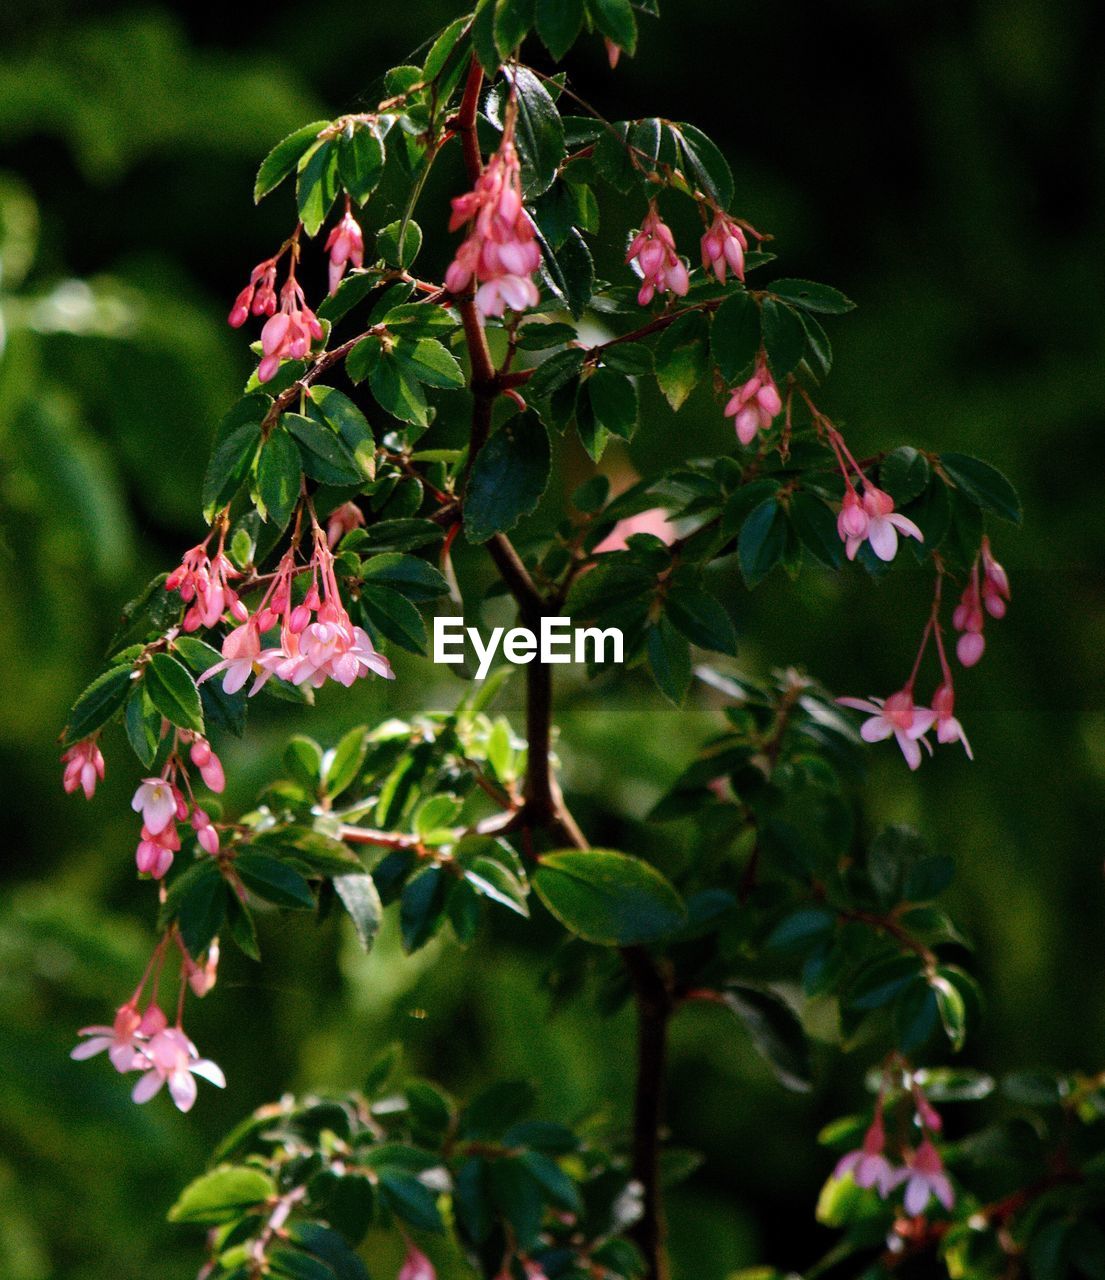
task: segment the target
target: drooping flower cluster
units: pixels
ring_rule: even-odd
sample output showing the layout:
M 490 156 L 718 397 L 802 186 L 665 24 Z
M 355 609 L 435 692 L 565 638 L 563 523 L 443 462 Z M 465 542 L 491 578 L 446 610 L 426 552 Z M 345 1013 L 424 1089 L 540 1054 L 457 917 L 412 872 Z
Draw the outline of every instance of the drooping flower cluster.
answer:
M 313 341 L 323 338 L 323 330 L 313 311 L 307 306 L 303 292 L 292 274 L 280 291 L 280 309 L 267 320 L 261 332 L 262 356 L 257 373 L 258 380 L 263 383 L 272 379 L 284 359 L 299 360 L 306 358 Z
M 284 555 L 265 595 L 252 618 L 229 633 L 222 646 L 222 659 L 202 675 L 201 682 L 223 672 L 223 691 L 234 694 L 255 674 L 251 697 L 273 676 L 295 685 L 307 684 L 319 689 L 329 678 L 347 687 L 371 672 L 389 680 L 395 677 L 388 660 L 376 651 L 367 632 L 353 623 L 342 602 L 334 570 L 334 558 L 320 525 L 313 525 L 313 555 L 307 567 L 296 567 L 293 549 Z M 302 572 L 310 573 L 310 584 L 300 603 L 294 603 L 293 581 Z M 262 636 L 279 626 L 277 642 L 263 645 Z
M 364 239 L 362 229 L 355 219 L 347 202 L 347 206 L 344 215 L 332 229 L 325 243 L 325 249 L 329 254 L 329 290 L 332 295 L 336 291 L 347 268 L 351 265 L 355 268 L 362 268 L 364 259 Z
M 748 248 L 748 241 L 745 231 L 735 220 L 719 208 L 701 240 L 702 265 L 708 272 L 712 271 L 720 284 L 725 285 L 729 271 L 742 282 L 745 277 L 745 254 Z
M 365 518 L 363 513 L 356 503 L 349 501 L 335 508 L 327 519 L 327 543 L 331 550 L 335 549 L 343 537 L 354 529 L 365 526 Z
M 182 746 L 190 744 L 190 758 L 209 790 L 217 794 L 225 788 L 224 771 L 218 757 L 203 736 L 177 729 L 174 749 L 167 760 L 162 776 L 143 778 L 132 798 L 132 808 L 141 814 L 143 823 L 135 857 L 139 873 L 160 880 L 168 871 L 181 844 L 178 823 L 189 820 L 201 848 L 211 855 L 217 853 L 219 846 L 218 832 L 207 813 L 191 797 L 191 788 L 186 767 L 179 753 Z M 178 780 L 183 784 L 191 799 L 186 799 Z
M 483 317 L 501 317 L 507 309 L 520 312 L 539 303 L 539 291 L 531 276 L 541 267 L 542 257 L 533 222 L 523 206 L 520 163 L 514 141 L 514 118 L 512 108 L 508 115 L 499 149 L 489 160 L 473 190 L 453 199 L 449 230 L 454 231 L 469 223 L 469 232 L 446 271 L 445 286 L 452 294 L 462 294 L 476 283 L 475 305 Z
M 275 284 L 279 255 L 260 263 L 252 269 L 249 282 L 237 297 L 227 320 L 231 327 L 238 328 L 242 326 L 251 314 L 255 316 L 273 316 L 277 304 Z
M 242 577 L 225 553 L 223 545 L 224 529 L 220 535 L 219 549 L 213 559 L 209 557 L 207 548 L 213 534 L 203 542 L 186 552 L 181 563 L 166 579 L 165 586 L 166 591 L 178 591 L 183 601 L 191 605 L 183 619 L 183 629 L 188 632 L 217 625 L 227 609 L 235 620 L 241 622 L 248 616 L 248 611 L 230 584 L 230 580 Z
M 97 783 L 104 778 L 105 768 L 104 759 L 95 737 L 90 737 L 74 744 L 65 751 L 61 758 L 65 766 L 63 777 L 63 788 L 66 793 L 74 793 L 79 787 L 89 801 L 93 798 Z
M 639 230 L 630 243 L 625 260 L 627 264 L 634 264 L 642 277 L 642 283 L 638 293 L 638 303 L 643 306 L 649 305 L 657 293 L 670 292 L 681 297 L 688 293 L 690 285 L 689 274 L 686 264 L 677 252 L 673 233 L 660 217 L 655 201 L 651 201 L 648 212 Z
M 741 444 L 748 445 L 752 443 L 758 432 L 767 430 L 784 405 L 773 376 L 761 354 L 753 375 L 740 387 L 733 391 L 724 412 L 725 417 L 733 417 L 737 436 Z
M 891 495 L 873 485 L 860 472 L 864 491 L 861 499 L 847 474 L 845 495 L 837 522 L 838 533 L 845 546 L 847 558 L 853 560 L 864 542 L 868 542 L 875 555 L 886 563 L 893 560 L 897 552 L 899 533 L 923 542 L 923 533 L 915 522 L 895 511 L 895 504 Z
M 910 1088 L 915 1109 L 915 1121 L 921 1130 L 921 1139 L 915 1147 L 902 1149 L 903 1163 L 895 1167 L 886 1154 L 886 1134 L 883 1114 L 884 1098 L 881 1092 L 876 1103 L 874 1118 L 866 1133 L 861 1147 L 846 1154 L 837 1162 L 833 1176 L 838 1179 L 850 1175 L 858 1187 L 875 1190 L 881 1199 L 887 1199 L 900 1186 L 905 1185 L 903 1201 L 905 1212 L 911 1216 L 923 1215 L 933 1197 L 949 1212 L 954 1206 L 954 1190 L 931 1136 L 943 1126 L 939 1115 L 924 1096 L 916 1082 L 912 1080 Z
M 957 656 L 964 667 L 974 666 L 982 657 L 985 647 L 984 626 L 986 613 L 998 620 L 1004 617 L 1011 596 L 1008 575 L 992 554 L 988 537 L 983 537 L 979 556 L 973 565 L 966 587 L 953 615 L 953 625 L 960 634 L 957 644 Z

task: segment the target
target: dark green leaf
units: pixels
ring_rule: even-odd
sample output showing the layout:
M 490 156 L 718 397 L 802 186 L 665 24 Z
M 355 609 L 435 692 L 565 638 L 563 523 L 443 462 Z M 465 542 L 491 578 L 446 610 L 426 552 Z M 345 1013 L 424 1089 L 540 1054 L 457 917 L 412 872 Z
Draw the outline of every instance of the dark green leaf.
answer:
M 408 219 L 404 228 L 401 220 L 390 223 L 378 233 L 377 248 L 380 255 L 387 263 L 407 269 L 412 265 L 421 248 L 423 239 L 421 228 L 412 219 Z M 400 234 L 402 230 L 402 242 L 400 245 Z
M 334 888 L 351 919 L 362 947 L 367 951 L 371 946 L 382 922 L 383 909 L 377 888 L 371 876 L 359 873 L 333 877 Z
M 708 372 L 708 324 L 701 312 L 695 312 L 679 319 L 665 331 L 655 351 L 655 372 L 661 389 L 673 409 L 679 410 L 693 390 Z
M 427 634 L 425 624 L 418 610 L 405 596 L 388 587 L 367 585 L 362 588 L 360 600 L 361 608 L 371 630 L 409 651 L 422 655 L 426 654 Z
M 693 643 L 706 648 L 731 655 L 736 653 L 736 636 L 730 616 L 715 596 L 698 586 L 675 584 L 664 597 L 664 614 L 680 632 Z
M 184 665 L 166 653 L 156 653 L 151 656 L 145 672 L 144 685 L 154 706 L 175 726 L 198 733 L 204 733 L 204 723 L 200 696 L 194 679 Z
M 770 288 L 771 293 L 784 301 L 809 312 L 829 314 L 843 314 L 855 309 L 855 304 L 838 290 L 826 285 L 802 279 L 784 279 L 773 282 Z
M 555 252 L 547 242 L 542 244 L 544 277 L 553 293 L 566 305 L 574 318 L 578 320 L 584 313 L 594 292 L 595 275 L 593 258 L 579 231 L 573 228 L 568 234 L 563 244 Z
M 302 127 L 286 137 L 273 148 L 262 162 L 255 181 L 254 198 L 257 203 L 294 170 L 305 153 L 315 142 L 320 132 L 329 125 L 329 121 L 317 121 Z
M 890 452 L 882 461 L 879 474 L 881 486 L 892 496 L 899 507 L 916 498 L 924 491 L 929 482 L 931 471 L 928 459 L 916 449 L 909 446 L 903 446 Z
M 811 1087 L 808 1043 L 800 1021 L 787 1002 L 771 990 L 740 983 L 726 983 L 722 993 L 726 1005 L 745 1026 L 757 1051 L 765 1058 L 781 1083 L 787 1088 L 806 1093 Z
M 789 506 L 790 521 L 801 543 L 823 564 L 832 569 L 839 569 L 843 561 L 843 545 L 838 533 L 835 514 L 821 499 L 806 491 L 798 491 L 792 495 Z
M 523 65 L 508 73 L 516 93 L 517 113 L 517 141 L 523 165 L 524 190 L 527 198 L 539 196 L 552 185 L 565 154 L 564 127 L 555 105 L 546 88 L 534 73 Z M 529 12 L 525 25 L 531 25 L 533 18 L 533 0 L 526 0 Z
M 132 686 L 131 682 L 132 668 L 128 662 L 113 667 L 104 672 L 85 688 L 70 711 L 64 734 L 66 743 L 75 743 L 87 737 L 101 727 L 117 713 L 123 705 Z
M 261 447 L 257 470 L 257 494 L 266 516 L 279 528 L 283 528 L 288 522 L 300 496 L 302 473 L 300 451 L 296 443 L 284 428 L 278 425 Z
M 787 523 L 786 514 L 775 498 L 769 498 L 757 505 L 741 526 L 738 548 L 741 571 L 747 586 L 751 589 L 764 579 L 780 560 L 786 547 L 787 537 Z
M 711 348 L 712 356 L 727 384 L 735 384 L 752 365 L 759 351 L 761 342 L 760 310 L 755 301 L 748 293 L 741 291 L 733 294 L 724 301 L 714 316 L 711 328 Z
M 631 56 L 636 52 L 637 32 L 636 18 L 630 0 L 587 0 L 588 9 L 592 20 L 600 33 Z
M 319 230 L 336 198 L 338 187 L 338 149 L 334 140 L 327 139 L 311 152 L 300 170 L 297 185 L 297 201 L 300 217 L 307 235 L 313 237 Z
M 222 926 L 226 916 L 228 886 L 213 859 L 205 859 L 187 870 L 181 880 L 187 880 L 175 901 L 176 916 L 183 942 L 194 961 L 200 958 Z
M 379 1171 L 379 1181 L 384 1200 L 394 1213 L 416 1229 L 440 1232 L 443 1228 L 433 1192 L 416 1178 L 408 1173 L 396 1169 L 386 1168 Z
M 285 413 L 281 421 L 298 443 L 304 469 L 310 477 L 323 483 L 340 486 L 359 485 L 365 481 L 363 469 L 337 434 L 329 427 L 318 422 L 315 418 L 295 413 Z
M 781 383 L 787 374 L 793 371 L 802 358 L 806 344 L 806 331 L 798 314 L 790 307 L 769 296 L 763 303 L 761 314 L 762 336 L 769 364 L 776 381 Z
M 597 423 L 607 431 L 626 440 L 631 439 L 637 427 L 639 410 L 636 386 L 628 377 L 609 368 L 598 368 L 583 384 L 583 388 L 588 397 Z
M 274 905 L 291 909 L 315 909 L 315 899 L 306 880 L 291 867 L 268 855 L 250 851 L 240 854 L 234 861 L 234 868 L 244 885 L 259 898 Z
M 261 423 L 273 403 L 268 395 L 256 392 L 243 398 L 224 417 L 217 431 L 202 488 L 202 500 L 205 516 L 209 521 L 216 510 L 227 504 L 234 496 L 249 472 L 261 439 Z
M 421 602 L 431 600 L 448 593 L 448 582 L 434 566 L 416 557 L 393 552 L 376 555 L 365 563 L 362 572 L 363 583 L 390 587 L 400 592 L 410 600 Z
M 693 125 L 682 123 L 675 130 L 680 149 L 683 154 L 686 173 L 691 183 L 723 209 L 727 209 L 733 200 L 734 184 L 731 169 L 722 152 L 709 137 Z
M 562 850 L 541 856 L 532 884 L 548 909 L 568 929 L 591 942 L 609 946 L 623 946 L 655 942 L 678 929 L 685 919 L 685 908 L 677 892 L 659 871 L 644 861 L 609 849 Z
M 233 1220 L 254 1206 L 260 1206 L 276 1194 L 275 1184 L 267 1174 L 253 1167 L 237 1166 L 222 1166 L 196 1179 L 187 1186 L 169 1212 L 169 1221 L 205 1225 L 216 1225 Z
M 470 540 L 477 543 L 486 541 L 495 533 L 509 531 L 523 517 L 536 508 L 548 482 L 551 460 L 548 432 L 535 413 L 527 412 L 509 419 L 490 439 L 477 457 L 469 480 L 464 510 L 465 531 Z
M 382 177 L 385 159 L 385 148 L 375 121 L 355 125 L 351 138 L 343 134 L 339 142 L 338 153 L 338 171 L 342 186 L 358 204 L 364 205 Z
M 1021 505 L 1015 489 L 1002 473 L 989 464 L 978 459 L 957 453 L 947 453 L 940 456 L 940 466 L 962 492 L 979 507 L 1015 524 L 1019 524 L 1021 520 Z
M 649 629 L 646 641 L 650 670 L 660 690 L 676 705 L 680 705 L 689 686 L 692 672 L 689 646 L 687 641 L 665 616 L 661 616 Z
M 127 698 L 124 719 L 125 730 L 131 746 L 144 768 L 149 768 L 155 757 L 160 741 L 160 732 L 163 719 L 160 712 L 156 710 L 143 686 L 139 682 Z
M 560 61 L 575 42 L 582 28 L 584 17 L 584 0 L 537 0 L 536 13 L 536 26 L 539 35 L 555 61 Z
M 445 873 L 440 865 L 433 864 L 420 871 L 409 880 L 402 892 L 400 903 L 400 928 L 404 949 L 409 952 L 417 950 L 433 936 L 441 922 L 446 890 Z

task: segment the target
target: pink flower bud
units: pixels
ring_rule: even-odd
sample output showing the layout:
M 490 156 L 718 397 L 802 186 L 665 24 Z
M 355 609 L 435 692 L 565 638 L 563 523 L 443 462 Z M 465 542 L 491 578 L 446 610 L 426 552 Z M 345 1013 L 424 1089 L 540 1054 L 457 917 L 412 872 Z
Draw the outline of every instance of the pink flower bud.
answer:
M 977 664 L 983 654 L 985 647 L 985 639 L 981 631 L 966 631 L 960 637 L 957 643 L 957 655 L 960 662 L 964 667 L 971 667 Z

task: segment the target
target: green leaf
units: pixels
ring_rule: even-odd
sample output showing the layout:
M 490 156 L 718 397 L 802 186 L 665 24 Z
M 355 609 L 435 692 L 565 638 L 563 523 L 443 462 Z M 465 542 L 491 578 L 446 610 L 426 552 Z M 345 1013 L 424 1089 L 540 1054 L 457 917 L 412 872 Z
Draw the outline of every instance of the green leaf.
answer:
M 687 176 L 694 185 L 723 209 L 728 208 L 732 201 L 734 193 L 734 183 L 730 167 L 724 155 L 713 141 L 699 129 L 691 124 L 680 123 L 674 132 L 684 157 Z
M 517 108 L 517 141 L 523 165 L 524 190 L 527 200 L 539 196 L 551 187 L 565 154 L 565 139 L 563 123 L 551 96 L 539 78 L 528 67 L 520 66 L 505 73 L 515 89 Z M 527 25 L 533 22 L 533 0 L 527 0 L 530 12 Z
M 237 856 L 234 861 L 234 868 L 246 888 L 265 901 L 284 908 L 313 910 L 316 903 L 307 881 L 293 868 L 266 854 L 248 851 Z
M 1003 474 L 991 465 L 978 459 L 957 453 L 947 453 L 940 456 L 940 466 L 963 494 L 979 507 L 1015 524 L 1020 524 L 1022 515 L 1020 501 L 1015 489 Z
M 300 496 L 302 469 L 300 451 L 296 443 L 284 428 L 278 425 L 261 447 L 257 471 L 257 495 L 264 508 L 264 515 L 271 520 L 277 528 L 283 528 L 288 522 Z
M 385 160 L 385 147 L 375 121 L 355 125 L 351 138 L 343 134 L 338 145 L 338 172 L 341 184 L 348 193 L 358 204 L 363 206 L 379 183 L 383 173 Z
M 449 593 L 448 581 L 434 566 L 416 557 L 399 553 L 390 552 L 376 555 L 365 564 L 362 571 L 363 583 L 390 587 L 400 592 L 412 601 L 425 602 Z
M 176 727 L 198 733 L 204 733 L 204 723 L 200 696 L 194 679 L 184 665 L 166 653 L 153 653 L 146 667 L 144 685 L 154 706 Z
M 892 496 L 899 507 L 923 494 L 930 480 L 931 470 L 927 457 L 911 446 L 903 446 L 890 452 L 882 461 L 879 474 L 881 487 Z
M 65 741 L 71 744 L 82 740 L 100 728 L 121 709 L 131 688 L 132 667 L 128 662 L 109 668 L 89 684 L 80 695 L 71 710 L 64 731 Z
M 384 1201 L 395 1214 L 416 1229 L 441 1233 L 443 1228 L 434 1193 L 415 1177 L 404 1171 L 391 1168 L 379 1169 L 379 1182 Z
M 465 376 L 457 360 L 442 343 L 430 338 L 422 338 L 413 343 L 398 342 L 393 350 L 396 358 L 405 365 L 417 380 L 427 385 L 444 389 L 453 389 L 463 387 L 465 383 Z
M 685 907 L 677 892 L 659 871 L 642 860 L 615 851 L 602 849 L 556 851 L 541 856 L 532 884 L 547 908 L 568 929 L 590 942 L 608 946 L 626 946 L 655 942 L 677 930 L 685 921 Z
M 688 584 L 677 583 L 670 588 L 664 598 L 664 614 L 685 637 L 696 645 L 731 655 L 736 653 L 736 637 L 732 621 L 728 613 L 718 599 L 700 587 Z
M 731 385 L 735 384 L 754 362 L 759 351 L 761 342 L 760 310 L 755 301 L 747 292 L 735 292 L 724 301 L 715 314 L 711 328 L 711 354 L 725 381 Z
M 786 514 L 775 498 L 768 498 L 756 507 L 742 524 L 738 545 L 738 553 L 741 571 L 748 588 L 752 589 L 768 575 L 782 557 L 786 547 L 787 537 L 787 523 Z
M 317 385 L 311 387 L 305 413 L 321 425 L 328 425 L 339 437 L 365 480 L 372 480 L 375 475 L 375 441 L 370 427 L 364 415 L 348 396 L 332 387 Z
M 543 1214 L 543 1199 L 541 1185 L 522 1161 L 511 1157 L 494 1160 L 490 1165 L 490 1180 L 492 1196 L 500 1213 L 508 1224 L 521 1249 L 529 1251 L 536 1244 Z
M 572 46 L 579 35 L 584 22 L 584 0 L 537 0 L 536 13 L 536 26 L 538 34 L 555 61 L 560 61 Z
M 294 779 L 298 783 L 313 797 L 320 791 L 324 758 L 321 746 L 313 739 L 297 733 L 289 739 L 283 754 L 283 763 Z
M 511 530 L 522 517 L 535 510 L 548 483 L 551 461 L 550 443 L 546 428 L 535 413 L 528 411 L 509 419 L 487 442 L 477 457 L 470 476 L 464 506 L 464 530 L 471 542 L 485 542 L 496 533 Z
M 377 238 L 377 249 L 379 254 L 387 263 L 406 269 L 412 265 L 422 247 L 423 237 L 420 226 L 411 219 L 407 219 L 404 227 L 402 220 L 394 221 L 381 229 Z M 402 230 L 402 242 L 400 245 L 400 234 Z
M 689 645 L 683 635 L 678 632 L 666 616 L 661 616 L 648 632 L 646 645 L 651 673 L 661 691 L 676 705 L 680 705 L 689 686 L 692 672 Z
M 284 180 L 296 167 L 303 156 L 314 144 L 320 132 L 329 125 L 329 121 L 317 121 L 302 127 L 286 137 L 273 148 L 261 163 L 254 186 L 254 200 L 258 202 Z
M 811 1087 L 808 1043 L 800 1021 L 787 1002 L 771 990 L 742 983 L 731 982 L 726 984 L 721 994 L 727 1007 L 743 1024 L 751 1037 L 753 1045 L 768 1063 L 785 1088 L 807 1093 Z
M 367 752 L 367 728 L 363 724 L 350 730 L 342 737 L 325 763 L 323 781 L 326 793 L 332 799 L 337 797 L 355 781 Z
M 426 867 L 411 878 L 404 887 L 400 901 L 400 929 L 404 949 L 409 953 L 418 949 L 432 937 L 441 922 L 446 890 L 445 873 L 440 865 L 433 864 Z
M 310 870 L 328 876 L 362 872 L 363 868 L 358 856 L 342 842 L 310 827 L 298 825 L 290 825 L 265 831 L 253 838 L 252 847 L 257 850 L 284 854 L 307 866 Z
M 534 22 L 535 10 L 535 0 L 496 0 L 493 30 L 496 47 L 502 59 L 506 62 L 525 38 Z
M 216 434 L 202 489 L 202 500 L 205 517 L 210 521 L 216 510 L 227 504 L 235 495 L 249 472 L 261 440 L 261 424 L 273 403 L 268 395 L 257 392 L 246 396 L 230 409 L 221 422 Z
M 283 415 L 281 421 L 298 443 L 304 471 L 312 478 L 326 484 L 340 486 L 361 485 L 365 478 L 362 468 L 341 439 L 330 427 L 320 424 L 315 418 L 290 412 Z
M 464 875 L 466 880 L 483 896 L 525 917 L 529 916 L 526 890 L 514 872 L 492 857 L 477 854 L 464 862 Z
M 472 1100 L 462 1114 L 459 1129 L 460 1136 L 466 1139 L 494 1140 L 501 1138 L 508 1129 L 532 1111 L 537 1097 L 533 1087 L 528 1081 L 498 1081 L 481 1092 Z
M 226 918 L 228 887 L 214 859 L 206 859 L 188 868 L 181 878 L 179 895 L 175 897 L 175 912 L 183 943 L 195 961 L 205 952 Z
M 941 1023 L 953 1051 L 958 1052 L 963 1048 L 966 1039 L 967 1027 L 967 1009 L 962 995 L 954 983 L 939 970 L 930 980 L 930 985 L 935 996 Z
M 405 596 L 388 587 L 367 585 L 362 588 L 360 600 L 361 609 L 369 625 L 369 629 L 411 652 L 422 655 L 426 654 L 427 636 L 425 624 L 418 610 Z
M 547 1155 L 534 1151 L 529 1151 L 520 1157 L 521 1162 L 540 1186 L 547 1199 L 557 1207 L 569 1213 L 578 1215 L 584 1211 L 578 1189 L 572 1180 L 556 1162 Z
M 297 185 L 297 201 L 300 218 L 308 236 L 315 237 L 332 206 L 338 192 L 338 149 L 334 140 L 327 139 L 311 152 L 300 170 Z
M 378 890 L 371 876 L 366 874 L 351 874 L 334 877 L 332 883 L 337 894 L 353 923 L 358 938 L 365 951 L 369 950 L 382 923 L 383 909 Z
M 276 1194 L 276 1185 L 267 1174 L 256 1168 L 241 1166 L 222 1166 L 192 1181 L 182 1193 L 168 1214 L 169 1221 L 202 1225 L 218 1225 L 238 1218 L 251 1208 L 261 1206 Z
M 695 312 L 679 319 L 665 331 L 655 351 L 655 367 L 658 383 L 673 410 L 679 410 L 693 390 L 708 372 L 708 325 L 703 313 Z
M 592 20 L 598 31 L 631 56 L 636 52 L 637 28 L 636 18 L 630 0 L 587 0 L 588 9 Z
M 627 440 L 631 439 L 637 427 L 639 411 L 637 388 L 628 377 L 609 368 L 598 368 L 583 385 L 598 424 L 610 433 Z
M 771 369 L 776 381 L 781 383 L 787 374 L 793 371 L 802 358 L 806 344 L 806 331 L 798 314 L 789 306 L 769 297 L 763 301 L 761 316 L 763 343 Z
M 821 563 L 832 569 L 839 569 L 843 561 L 843 546 L 837 529 L 836 516 L 821 499 L 806 491 L 798 491 L 791 496 L 789 507 L 789 518 L 800 541 Z
M 526 385 L 526 395 L 534 400 L 544 400 L 570 383 L 580 374 L 587 353 L 577 347 L 555 353 L 537 366 Z
M 770 290 L 771 294 L 796 307 L 811 312 L 837 315 L 846 313 L 856 308 L 855 304 L 842 293 L 834 288 L 823 284 L 801 279 L 782 279 L 772 283 Z
M 354 348 L 347 360 L 347 370 L 355 382 L 368 377 L 373 396 L 384 410 L 399 420 L 423 427 L 428 425 L 430 418 L 428 404 L 421 385 L 409 360 L 401 360 L 394 349 L 385 351 L 378 339 L 369 337 Z
M 149 768 L 155 758 L 160 741 L 160 731 L 163 720 L 161 714 L 154 707 L 143 685 L 138 682 L 127 699 L 124 717 L 125 730 L 131 746 L 144 768 Z
M 539 235 L 543 253 L 543 275 L 551 291 L 567 306 L 573 317 L 578 320 L 584 313 L 594 293 L 595 279 L 594 262 L 590 251 L 578 230 L 572 227 L 561 247 L 555 250 Z

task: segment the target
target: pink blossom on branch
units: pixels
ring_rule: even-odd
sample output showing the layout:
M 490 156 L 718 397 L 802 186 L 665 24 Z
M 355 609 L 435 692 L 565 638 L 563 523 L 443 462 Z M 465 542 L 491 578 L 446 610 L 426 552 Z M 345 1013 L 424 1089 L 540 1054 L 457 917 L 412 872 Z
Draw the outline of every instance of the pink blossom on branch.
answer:
M 681 297 L 686 295 L 690 286 L 689 275 L 686 265 L 677 253 L 673 233 L 660 217 L 655 201 L 651 201 L 648 212 L 638 232 L 630 243 L 625 260 L 627 264 L 633 264 L 643 279 L 638 295 L 638 303 L 644 307 L 651 303 L 657 292 L 671 292 Z
M 874 1188 L 880 1197 L 886 1199 L 896 1184 L 897 1172 L 885 1155 L 885 1129 L 880 1109 L 865 1135 L 861 1148 L 847 1153 L 837 1163 L 833 1176 L 838 1179 L 850 1174 L 857 1186 L 865 1189 Z
M 333 227 L 325 244 L 325 250 L 330 254 L 329 267 L 329 293 L 335 293 L 348 266 L 359 268 L 363 266 L 364 254 L 364 240 L 362 230 L 348 206 L 340 221 Z
M 213 559 L 208 556 L 206 541 L 187 551 L 180 564 L 166 579 L 165 591 L 178 591 L 183 601 L 191 606 L 185 615 L 182 626 L 186 632 L 216 626 L 228 609 L 236 621 L 243 622 L 249 614 L 230 583 L 231 579 L 240 578 L 241 574 L 224 553 L 221 542 L 218 552 Z
M 938 1152 L 927 1136 L 907 1157 L 907 1166 L 896 1175 L 896 1185 L 905 1184 L 904 1207 L 907 1214 L 915 1216 L 925 1211 L 931 1198 L 935 1197 L 949 1212 L 954 1206 L 954 1192 Z
M 931 752 L 931 748 L 924 735 L 936 721 L 936 713 L 931 709 L 915 706 L 911 690 L 908 686 L 884 699 L 874 697 L 868 700 L 846 697 L 836 699 L 838 704 L 867 713 L 870 718 L 861 726 L 860 733 L 865 742 L 873 743 L 894 737 L 912 771 L 922 763 L 921 743 Z
M 228 322 L 232 327 L 239 328 L 244 324 L 250 314 L 271 316 L 276 310 L 275 282 L 278 258 L 274 257 L 259 264 L 252 271 L 249 282 L 237 297 L 228 318 Z
M 723 415 L 727 417 L 733 417 L 737 435 L 741 444 L 748 445 L 752 443 L 758 432 L 768 429 L 775 418 L 783 409 L 782 399 L 772 375 L 761 356 L 753 375 L 741 387 L 733 391 Z
M 719 209 L 701 241 L 702 262 L 705 269 L 713 272 L 719 282 L 724 285 L 729 271 L 738 279 L 743 281 L 745 277 L 745 254 L 748 248 L 747 236 L 741 226 L 727 214 Z
M 864 541 L 868 542 L 875 555 L 884 562 L 892 561 L 897 553 L 899 533 L 923 542 L 923 533 L 915 522 L 895 511 L 895 505 L 892 496 L 864 479 L 864 492 L 861 500 L 848 480 L 844 500 L 838 518 L 838 534 L 844 542 L 848 559 L 853 560 Z
M 932 709 L 936 717 L 935 724 L 937 740 L 943 744 L 961 743 L 969 759 L 974 760 L 972 749 L 961 724 L 954 714 L 954 690 L 950 683 L 946 681 L 938 687 L 933 696 Z
M 104 778 L 105 768 L 104 759 L 95 738 L 87 738 L 68 748 L 61 757 L 65 767 L 63 775 L 63 788 L 66 793 L 74 793 L 79 787 L 89 801 L 93 798 L 97 783 Z
M 280 309 L 266 321 L 261 334 L 262 358 L 257 371 L 258 380 L 263 383 L 272 379 L 284 359 L 301 360 L 307 356 L 313 341 L 321 339 L 324 331 L 313 311 L 306 304 L 304 294 L 293 275 L 289 276 L 280 293 Z
M 200 1058 L 194 1045 L 178 1025 L 158 1031 L 142 1049 L 143 1064 L 147 1068 L 132 1091 L 132 1099 L 141 1105 L 154 1097 L 166 1083 L 174 1103 L 181 1112 L 188 1112 L 194 1104 L 197 1094 L 196 1076 L 202 1077 L 221 1088 L 225 1087 L 225 1077 L 221 1069 L 212 1061 Z
M 453 294 L 462 294 L 475 284 L 475 304 L 482 317 L 501 317 L 507 308 L 518 313 L 538 304 L 540 295 L 531 275 L 541 267 L 542 257 L 533 222 L 523 206 L 520 163 L 513 139 L 513 108 L 508 106 L 508 116 L 499 150 L 491 157 L 472 191 L 453 199 L 449 230 L 454 231 L 469 223 L 469 232 L 446 271 L 445 286 Z
M 396 1276 L 396 1280 L 436 1280 L 436 1272 L 431 1260 L 408 1239 L 405 1257 L 402 1265 Z
M 365 518 L 359 507 L 353 501 L 347 501 L 333 510 L 328 518 L 326 528 L 328 546 L 333 550 L 345 535 L 356 528 L 365 526 Z

